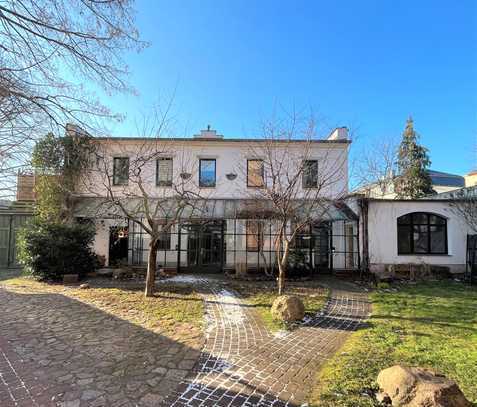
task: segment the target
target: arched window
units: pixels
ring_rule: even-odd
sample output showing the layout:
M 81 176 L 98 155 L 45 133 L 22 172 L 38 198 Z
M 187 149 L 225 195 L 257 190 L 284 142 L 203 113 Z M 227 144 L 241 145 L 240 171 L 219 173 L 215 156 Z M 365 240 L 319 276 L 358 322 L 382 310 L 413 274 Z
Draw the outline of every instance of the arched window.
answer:
M 416 212 L 403 215 L 397 219 L 398 239 L 398 254 L 403 255 L 415 254 L 419 255 L 424 254 L 447 254 L 448 250 L 447 245 L 447 222 L 445 218 L 431 213 Z

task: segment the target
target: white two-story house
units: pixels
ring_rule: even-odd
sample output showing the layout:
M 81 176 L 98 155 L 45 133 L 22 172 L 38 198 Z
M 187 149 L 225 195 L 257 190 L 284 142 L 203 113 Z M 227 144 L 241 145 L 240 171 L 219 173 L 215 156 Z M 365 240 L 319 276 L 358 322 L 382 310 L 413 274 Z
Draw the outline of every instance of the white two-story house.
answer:
M 341 200 L 348 192 L 348 148 L 350 143 L 346 128 L 335 129 L 325 140 L 278 140 L 225 138 L 210 128 L 191 138 L 93 138 L 97 151 L 93 168 L 83 179 L 76 197 L 75 213 L 78 218 L 91 219 L 96 227 L 95 252 L 104 258 L 105 265 L 112 266 L 123 263 L 138 265 L 146 263 L 149 246 L 149 235 L 134 219 L 148 217 L 143 205 L 148 205 L 149 213 L 158 218 L 164 218 L 164 224 L 181 202 L 178 196 L 186 190 L 195 202 L 181 212 L 180 219 L 167 231 L 161 234 L 157 259 L 158 265 L 183 271 L 223 271 L 227 270 L 270 271 L 275 265 L 275 247 L 276 231 L 273 217 L 267 216 L 264 206 L 258 211 L 262 199 L 260 193 L 265 190 L 264 183 L 271 182 L 271 169 L 265 169 L 266 155 L 273 158 L 282 173 L 279 178 L 285 189 L 294 169 L 294 162 L 304 162 L 305 169 L 301 174 L 294 201 L 318 196 L 328 203 L 316 213 L 316 218 L 300 231 L 294 242 L 292 261 L 295 268 L 312 272 L 336 270 L 356 270 L 359 266 L 358 218 Z M 125 210 L 134 213 L 134 217 L 125 217 Z M 319 191 L 316 196 L 309 192 Z

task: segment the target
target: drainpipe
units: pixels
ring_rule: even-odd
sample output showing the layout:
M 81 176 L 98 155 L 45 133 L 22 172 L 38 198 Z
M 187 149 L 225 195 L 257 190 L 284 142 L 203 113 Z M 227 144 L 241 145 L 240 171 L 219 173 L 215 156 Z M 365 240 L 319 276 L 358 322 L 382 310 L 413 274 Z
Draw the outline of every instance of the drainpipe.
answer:
M 361 275 L 369 273 L 369 246 L 368 223 L 368 214 L 369 204 L 368 199 L 363 197 L 359 201 L 360 210 L 361 214 L 362 240 L 362 258 L 361 271 Z

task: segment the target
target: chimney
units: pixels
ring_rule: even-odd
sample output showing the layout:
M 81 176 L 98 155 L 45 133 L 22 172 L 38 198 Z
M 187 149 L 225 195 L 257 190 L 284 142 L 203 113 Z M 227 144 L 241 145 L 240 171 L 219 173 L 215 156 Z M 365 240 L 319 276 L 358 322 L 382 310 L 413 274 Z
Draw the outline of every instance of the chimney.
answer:
M 210 125 L 208 125 L 206 130 L 201 130 L 200 134 L 194 136 L 195 139 L 223 139 L 223 135 L 218 135 L 216 131 L 217 130 L 212 130 Z
M 35 188 L 35 175 L 31 174 L 19 172 L 17 175 L 17 186 L 16 201 L 34 201 L 35 199 L 34 186 Z
M 340 127 L 335 129 L 334 129 L 328 137 L 327 140 L 348 140 L 348 128 L 346 127 Z

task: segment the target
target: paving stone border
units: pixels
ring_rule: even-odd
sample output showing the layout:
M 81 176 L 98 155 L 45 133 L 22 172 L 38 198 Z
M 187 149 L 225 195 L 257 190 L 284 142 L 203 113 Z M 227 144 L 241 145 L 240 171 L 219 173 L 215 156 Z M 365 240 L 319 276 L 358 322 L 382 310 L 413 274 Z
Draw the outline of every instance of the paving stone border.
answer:
M 278 335 L 272 335 L 265 330 L 250 307 L 234 292 L 223 287 L 220 281 L 211 281 L 208 286 L 211 292 L 206 298 L 206 310 L 208 322 L 208 333 L 205 346 L 194 373 L 190 375 L 163 401 L 162 406 L 265 406 L 300 406 L 306 401 L 307 395 L 319 366 L 339 348 L 350 332 L 357 329 L 370 312 L 370 306 L 366 294 L 355 289 L 349 290 L 337 289 L 335 280 L 329 280 L 331 295 L 323 311 L 314 317 L 309 319 L 298 329 Z

